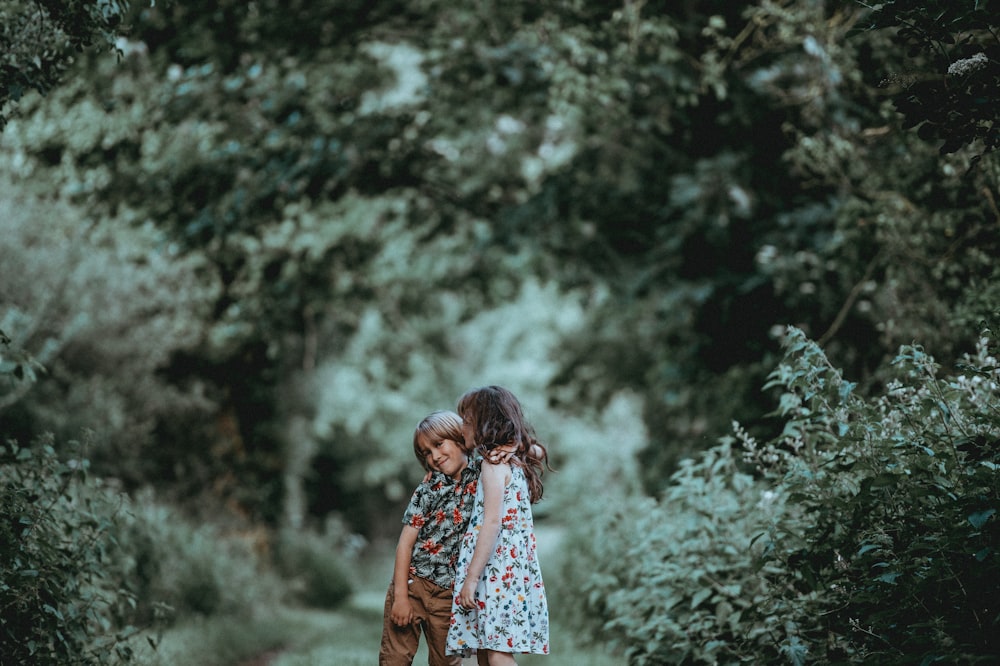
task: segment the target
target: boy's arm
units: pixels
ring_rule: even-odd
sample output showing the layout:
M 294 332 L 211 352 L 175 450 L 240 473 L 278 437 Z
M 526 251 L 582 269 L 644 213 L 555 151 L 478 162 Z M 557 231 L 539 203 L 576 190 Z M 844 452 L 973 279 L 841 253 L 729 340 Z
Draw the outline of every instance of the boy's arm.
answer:
M 495 465 L 499 464 L 508 463 L 514 455 L 517 450 L 517 445 L 509 442 L 508 444 L 500 445 L 488 452 L 487 457 L 490 463 Z
M 470 609 L 476 608 L 475 591 L 479 580 L 494 551 L 501 527 L 504 488 L 506 484 L 506 477 L 511 472 L 508 464 L 484 464 L 480 476 L 484 494 L 484 517 L 476 541 L 468 571 L 458 599 L 459 603 L 463 608 Z
M 404 626 L 410 624 L 413 620 L 413 613 L 408 594 L 408 586 L 412 551 L 420 531 L 412 525 L 404 525 L 397 543 L 393 573 L 393 599 L 390 618 L 393 623 L 398 626 Z
M 516 444 L 509 443 L 497 447 L 490 451 L 488 455 L 489 461 L 494 464 L 509 463 L 518 449 Z M 536 444 L 532 444 L 529 448 L 528 452 L 533 456 L 540 459 L 542 455 L 542 449 Z

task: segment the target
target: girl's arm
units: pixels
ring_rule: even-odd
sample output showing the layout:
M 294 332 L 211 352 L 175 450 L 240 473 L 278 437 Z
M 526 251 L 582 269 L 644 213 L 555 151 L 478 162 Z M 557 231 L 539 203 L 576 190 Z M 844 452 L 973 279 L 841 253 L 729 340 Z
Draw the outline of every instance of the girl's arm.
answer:
M 481 576 L 494 551 L 501 527 L 504 488 L 510 479 L 511 469 L 507 464 L 489 464 L 484 461 L 479 479 L 484 493 L 484 519 L 477 536 L 474 551 L 463 586 L 458 596 L 459 605 L 469 610 L 477 607 L 475 596 L 476 587 Z
M 411 525 L 404 525 L 397 544 L 393 574 L 393 597 L 390 617 L 392 622 L 398 626 L 404 626 L 410 624 L 413 620 L 413 613 L 408 594 L 408 586 L 412 551 L 419 534 L 419 530 Z

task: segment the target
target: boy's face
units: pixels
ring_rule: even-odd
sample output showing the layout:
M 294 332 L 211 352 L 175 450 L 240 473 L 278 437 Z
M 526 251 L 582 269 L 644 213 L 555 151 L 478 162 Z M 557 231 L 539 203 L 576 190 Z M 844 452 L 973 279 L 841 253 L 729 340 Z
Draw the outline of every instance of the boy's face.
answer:
M 420 444 L 420 448 L 424 455 L 424 461 L 432 469 L 445 474 L 453 478 L 458 479 L 462 471 L 468 466 L 468 456 L 460 443 L 450 439 L 436 440 L 424 439 Z

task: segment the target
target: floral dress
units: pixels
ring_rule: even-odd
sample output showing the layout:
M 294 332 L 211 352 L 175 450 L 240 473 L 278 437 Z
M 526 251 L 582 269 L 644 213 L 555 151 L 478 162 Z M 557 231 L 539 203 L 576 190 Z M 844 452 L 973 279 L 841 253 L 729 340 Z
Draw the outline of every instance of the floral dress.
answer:
M 457 595 L 464 583 L 484 516 L 483 484 L 479 482 L 469 523 L 459 548 L 452 607 L 452 617 L 446 644 L 447 653 L 469 656 L 478 648 L 514 653 L 549 654 L 548 610 L 545 591 L 536 551 L 536 544 L 527 483 L 522 468 L 512 465 L 512 476 L 503 493 L 503 517 L 495 551 L 486 566 L 477 587 L 476 598 L 479 608 L 467 611 L 457 604 Z

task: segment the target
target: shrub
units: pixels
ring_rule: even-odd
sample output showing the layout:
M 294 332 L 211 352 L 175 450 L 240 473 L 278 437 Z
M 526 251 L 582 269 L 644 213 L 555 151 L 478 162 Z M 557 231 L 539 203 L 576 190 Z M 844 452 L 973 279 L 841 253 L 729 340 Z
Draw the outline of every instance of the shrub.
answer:
M 277 599 L 277 582 L 272 576 L 268 576 L 252 546 L 241 539 L 225 535 L 221 528 L 212 524 L 195 524 L 173 509 L 160 503 L 148 493 L 138 496 L 132 503 L 116 535 L 126 556 L 116 564 L 138 602 L 138 613 L 147 622 L 168 615 L 173 620 L 192 615 L 204 616 L 246 613 L 255 603 Z
M 24 448 L 11 440 L 0 446 L 0 651 L 6 664 L 110 664 L 131 662 L 132 652 L 124 641 L 135 630 L 129 625 L 135 598 L 104 565 L 116 548 L 111 535 L 120 516 L 116 496 L 86 474 L 88 464 L 84 458 L 61 459 L 55 454 L 50 437 Z
M 795 638 L 790 632 L 795 623 L 781 619 L 776 609 L 769 613 L 762 612 L 761 603 L 775 594 L 755 567 L 751 544 L 764 525 L 782 511 L 781 497 L 740 469 L 739 453 L 726 441 L 697 458 L 683 461 L 662 498 L 628 498 L 611 510 L 595 507 L 592 515 L 603 515 L 602 519 L 575 528 L 562 552 L 573 554 L 560 563 L 554 608 L 574 607 L 566 622 L 585 627 L 596 641 L 608 643 L 625 654 L 630 665 L 739 662 L 746 654 L 757 654 L 761 663 L 775 661 L 783 650 L 790 650 Z M 560 602 L 559 588 L 581 590 L 585 599 Z
M 352 591 L 350 577 L 341 560 L 345 555 L 338 539 L 313 532 L 287 529 L 281 532 L 275 553 L 276 567 L 285 578 L 291 580 L 297 597 L 305 604 L 319 608 L 336 608 L 348 599 Z
M 88 454 L 98 475 L 118 477 L 133 487 L 173 478 L 179 465 L 190 470 L 193 459 L 204 458 L 198 431 L 217 407 L 205 382 L 169 375 L 171 359 L 203 344 L 204 322 L 217 289 L 196 257 L 178 257 L 155 229 L 90 219 L 78 208 L 59 199 L 33 196 L 25 188 L 0 175 L 0 279 L 0 328 L 12 341 L 1 350 L 7 366 L 12 359 L 21 361 L 14 367 L 26 380 L 44 364 L 44 381 L 0 384 L 0 408 L 5 408 L 6 435 L 28 442 L 34 435 L 51 431 L 59 444 L 86 428 L 98 433 Z M 185 451 L 164 462 L 161 430 L 176 422 L 186 423 Z
M 772 385 L 783 388 L 779 412 L 785 421 L 783 435 L 762 447 L 747 439 L 751 456 L 796 509 L 785 513 L 768 545 L 769 560 L 780 573 L 772 582 L 825 597 L 825 613 L 813 615 L 807 644 L 816 659 L 876 660 L 880 663 L 996 663 L 1000 653 L 996 630 L 1000 616 L 995 602 L 1000 596 L 1000 532 L 995 514 L 1000 502 L 997 467 L 1000 462 L 1000 370 L 983 337 L 974 355 L 966 357 L 958 376 L 941 378 L 935 361 L 918 346 L 904 346 L 893 363 L 897 376 L 889 382 L 883 395 L 863 400 L 828 362 L 819 347 L 793 328 L 786 339 L 786 360 L 772 375 Z M 838 637 L 833 649 L 830 636 Z
M 777 438 L 760 445 L 737 425 L 734 433 L 701 456 L 682 465 L 662 499 L 632 499 L 591 525 L 577 527 L 564 551 L 574 554 L 562 564 L 563 588 L 582 590 L 585 596 L 571 620 L 599 640 L 612 639 L 632 664 L 757 663 L 996 663 L 1000 655 L 997 633 L 1000 572 L 997 511 L 1000 501 L 997 467 L 1000 462 L 1000 369 L 984 337 L 973 355 L 966 357 L 957 376 L 941 378 L 934 360 L 916 346 L 902 347 L 893 364 L 896 375 L 882 394 L 862 399 L 803 332 L 791 328 L 785 340 L 786 358 L 772 374 L 768 387 L 781 389 L 778 413 L 785 425 Z M 733 445 L 739 440 L 745 446 L 743 470 Z

